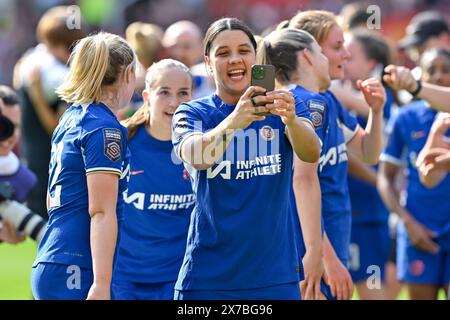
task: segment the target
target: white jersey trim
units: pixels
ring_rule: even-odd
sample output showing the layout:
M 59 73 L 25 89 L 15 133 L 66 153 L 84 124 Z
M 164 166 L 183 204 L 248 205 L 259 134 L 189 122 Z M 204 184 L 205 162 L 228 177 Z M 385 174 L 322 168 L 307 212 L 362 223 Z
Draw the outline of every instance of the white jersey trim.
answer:
M 349 128 L 344 125 L 341 125 L 341 127 L 343 131 L 344 137 L 346 144 L 347 144 L 355 137 L 357 133 L 360 128 L 359 123 L 352 132 Z
M 95 168 L 91 168 L 86 170 L 86 175 L 91 174 L 89 173 L 100 172 L 109 172 L 117 174 L 118 174 L 120 177 L 122 173 L 121 170 L 115 168 L 105 167 L 97 167 Z
M 380 156 L 380 161 L 381 161 L 385 162 L 390 163 L 397 166 L 402 166 L 402 164 L 403 164 L 401 160 L 390 155 L 385 153 L 382 153 Z

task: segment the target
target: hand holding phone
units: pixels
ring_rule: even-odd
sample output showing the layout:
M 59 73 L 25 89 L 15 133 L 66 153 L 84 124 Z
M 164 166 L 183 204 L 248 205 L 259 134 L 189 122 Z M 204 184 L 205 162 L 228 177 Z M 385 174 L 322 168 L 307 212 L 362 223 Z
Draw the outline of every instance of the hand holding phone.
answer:
M 253 65 L 251 68 L 251 86 L 258 86 L 264 88 L 268 92 L 275 90 L 275 69 L 273 65 Z M 268 115 L 273 115 L 269 112 L 265 112 L 256 114 L 261 115 L 267 116 Z M 264 106 L 265 104 L 258 103 L 254 106 Z M 262 94 L 258 93 L 253 95 L 253 97 Z

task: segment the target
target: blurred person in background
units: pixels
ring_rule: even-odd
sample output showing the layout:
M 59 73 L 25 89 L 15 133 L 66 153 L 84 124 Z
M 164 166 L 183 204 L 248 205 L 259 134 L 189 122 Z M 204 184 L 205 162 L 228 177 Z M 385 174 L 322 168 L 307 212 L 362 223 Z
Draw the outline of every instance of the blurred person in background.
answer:
M 337 18 L 344 32 L 348 32 L 352 30 L 362 28 L 367 29 L 367 23 L 370 17 L 371 17 L 371 13 L 367 12 L 367 9 L 369 5 L 368 3 L 360 1 L 361 2 L 352 2 L 347 4 L 343 6 Z
M 434 132 L 432 126 L 438 114 L 425 100 L 419 100 L 401 108 L 395 117 L 391 118 L 389 139 L 385 150 L 380 158 L 381 162 L 378 177 L 378 188 L 387 207 L 402 219 L 398 226 L 397 247 L 397 258 L 398 276 L 401 281 L 407 284 L 410 298 L 416 300 L 430 300 L 437 299 L 439 288 L 448 286 L 450 280 L 450 240 L 446 234 L 450 227 L 450 212 L 449 207 L 441 204 L 447 198 L 450 190 L 450 177 L 445 177 L 441 183 L 432 188 L 428 188 L 421 183 L 416 162 L 420 151 L 425 145 L 428 136 Z M 442 86 L 450 86 L 450 51 L 443 49 L 429 49 L 422 55 L 421 64 L 423 81 Z M 407 162 L 407 189 L 406 196 L 401 200 L 400 195 L 394 187 L 394 178 L 397 172 L 403 169 L 405 165 L 403 159 Z M 391 73 L 385 77 L 388 83 L 393 82 L 388 78 L 396 75 Z M 419 91 L 415 91 L 413 95 L 417 95 Z
M 157 25 L 149 23 L 138 22 L 134 22 L 127 27 L 125 32 L 126 40 L 135 51 L 138 60 L 137 62 L 136 77 L 137 75 L 135 92 L 134 94 L 129 107 L 120 111 L 118 115 L 119 119 L 126 119 L 133 115 L 134 113 L 143 103 L 142 92 L 145 88 L 145 77 L 147 70 L 151 65 L 159 60 L 161 56 L 162 46 L 163 29 Z
M 400 40 L 399 47 L 406 49 L 410 56 L 414 61 L 418 62 L 422 53 L 428 49 L 433 48 L 439 48 L 450 49 L 450 30 L 447 22 L 445 18 L 440 12 L 434 11 L 423 11 L 414 16 L 406 28 L 406 34 L 404 38 Z
M 48 175 L 48 168 L 50 157 L 50 138 L 58 122 L 60 116 L 66 108 L 66 104 L 59 99 L 55 92 L 56 87 L 60 85 L 68 71 L 66 64 L 70 56 L 72 44 L 85 36 L 85 31 L 77 28 L 69 29 L 67 25 L 72 13 L 64 6 L 59 6 L 50 9 L 42 16 L 37 27 L 36 33 L 39 44 L 26 52 L 16 65 L 14 84 L 22 99 L 23 143 L 23 157 L 32 171 L 37 175 L 38 181 L 36 188 L 32 191 L 28 200 L 28 205 L 34 212 L 43 213 L 47 212 L 45 203 Z
M 2 219 L 0 222 L 0 243 L 4 241 L 10 244 L 16 244 L 24 241 L 26 237 L 25 234 L 18 232 L 13 223 Z M 10 131 L 12 129 L 7 129 L 5 123 L 3 123 L 3 118 L 0 124 L 1 128 L 0 129 L 2 141 L 0 143 L 0 176 L 9 176 L 11 173 L 9 169 L 10 163 L 10 148 L 6 147 L 11 143 L 6 142 L 7 144 L 5 147 L 3 144 L 3 135 L 6 131 Z M 0 117 L 3 115 L 5 107 L 2 99 L 0 99 Z M 14 156 L 12 161 L 16 163 L 16 165 L 13 164 L 13 168 L 12 172 L 16 170 L 18 161 L 15 161 Z M 8 137 L 11 133 L 7 133 Z M 12 122 L 8 123 L 12 125 Z
M 395 273 L 395 259 L 388 260 L 390 256 L 390 235 L 388 223 L 389 213 L 379 195 L 376 187 L 377 183 L 377 166 L 370 167 L 355 157 L 349 155 L 349 176 L 348 180 L 352 212 L 352 237 L 350 247 L 350 260 L 349 269 L 357 290 L 361 299 L 395 299 L 400 289 Z M 334 91 L 339 100 L 347 107 L 348 105 L 359 106 L 359 111 L 363 108 L 369 109 L 360 93 L 355 91 L 357 80 L 372 77 L 382 80 L 382 74 L 385 67 L 391 63 L 391 57 L 389 45 L 381 34 L 360 28 L 348 34 L 345 45 L 350 54 L 350 58 L 344 68 L 345 79 L 349 81 L 351 86 Z M 373 273 L 372 266 L 378 266 L 383 283 L 382 288 L 370 289 L 366 286 L 366 281 Z M 394 103 L 394 97 L 393 92 L 388 86 L 384 85 L 387 98 L 383 111 L 384 122 L 388 122 Z M 365 128 L 367 121 L 367 111 L 357 115 L 358 123 Z
M 450 144 L 447 138 L 447 133 L 450 128 L 450 114 L 446 113 L 439 113 L 434 122 L 427 140 L 426 144 L 419 154 L 416 164 L 419 172 L 421 182 L 428 188 L 432 188 L 441 183 L 448 173 L 448 162 L 450 151 Z
M 201 29 L 193 22 L 185 20 L 181 20 L 174 23 L 166 29 L 162 42 L 167 57 L 180 61 L 190 68 L 193 76 L 193 99 L 209 95 L 214 92 L 214 81 L 207 73 L 205 64 L 202 60 L 202 43 L 203 37 Z
M 25 202 L 36 183 L 36 176 L 24 165 L 20 161 L 17 156 L 13 153 L 13 149 L 20 139 L 21 127 L 21 112 L 18 95 L 9 87 L 0 85 L 0 191 L 0 241 L 5 241 L 9 243 L 17 243 L 23 241 L 27 235 L 39 242 L 43 235 L 45 222 L 40 216 L 33 213 L 21 203 Z

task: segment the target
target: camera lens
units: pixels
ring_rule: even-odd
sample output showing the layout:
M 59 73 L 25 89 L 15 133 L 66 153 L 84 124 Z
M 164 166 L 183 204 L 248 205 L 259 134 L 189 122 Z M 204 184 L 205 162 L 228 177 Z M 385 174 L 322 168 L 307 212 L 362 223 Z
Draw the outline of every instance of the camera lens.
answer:
M 265 71 L 263 67 L 256 67 L 254 68 L 253 69 L 253 77 L 258 80 L 260 80 L 264 79 L 265 75 Z
M 16 228 L 18 232 L 23 232 L 37 242 L 41 242 L 40 241 L 44 235 L 46 228 L 46 221 L 42 217 L 35 213 L 34 213 L 28 208 L 22 204 L 16 201 L 11 200 L 8 200 L 0 202 L 0 218 L 10 221 Z
M 0 115 L 0 142 L 1 142 L 9 138 L 13 135 L 14 131 L 14 125 L 9 119 L 2 115 Z

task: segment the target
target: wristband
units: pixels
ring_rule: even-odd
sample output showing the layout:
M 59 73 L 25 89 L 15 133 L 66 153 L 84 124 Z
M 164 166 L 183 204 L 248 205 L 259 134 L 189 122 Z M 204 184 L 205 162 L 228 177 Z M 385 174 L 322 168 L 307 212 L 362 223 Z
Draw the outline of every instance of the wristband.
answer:
M 409 93 L 414 97 L 412 98 L 416 98 L 420 92 L 422 88 L 422 83 L 420 79 L 418 79 L 417 81 L 416 79 L 417 86 L 416 90 L 415 90 L 412 92 Z

